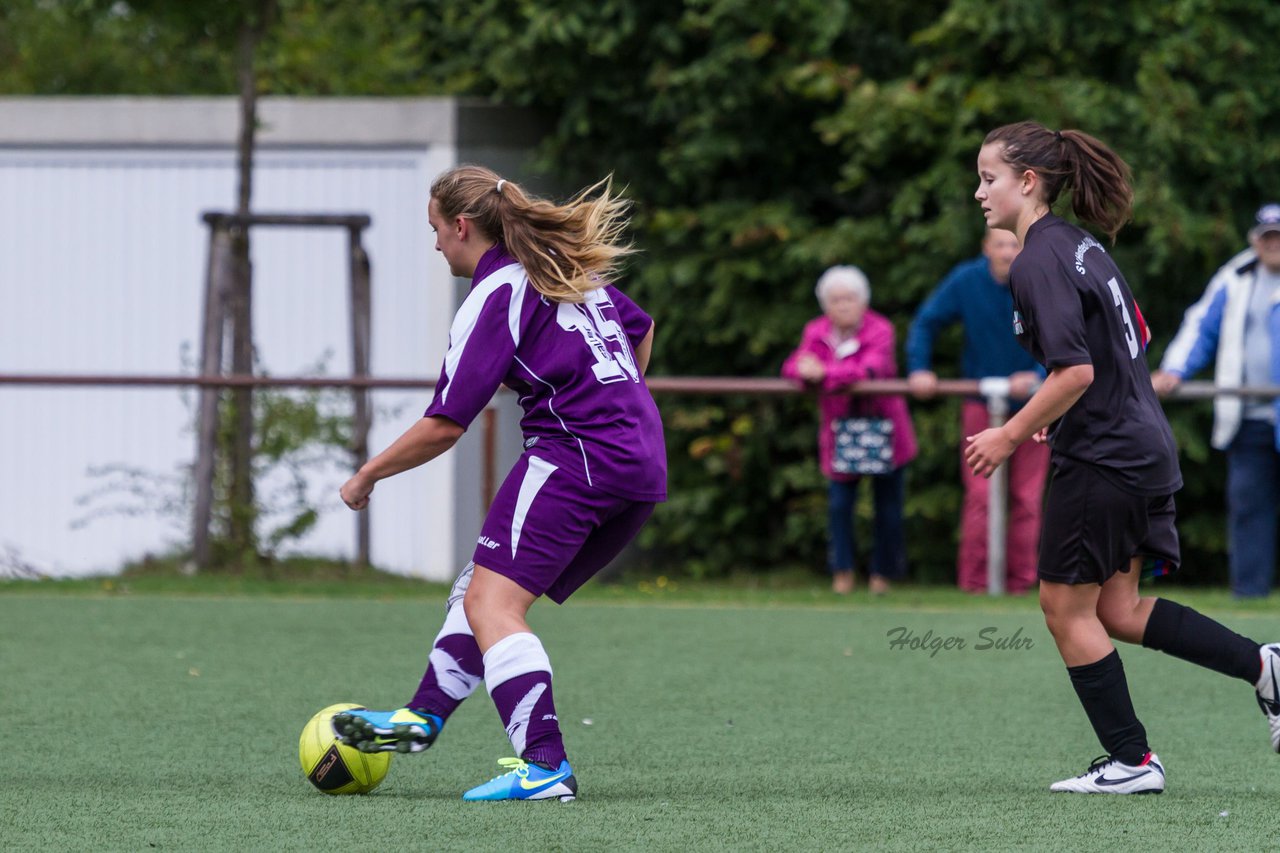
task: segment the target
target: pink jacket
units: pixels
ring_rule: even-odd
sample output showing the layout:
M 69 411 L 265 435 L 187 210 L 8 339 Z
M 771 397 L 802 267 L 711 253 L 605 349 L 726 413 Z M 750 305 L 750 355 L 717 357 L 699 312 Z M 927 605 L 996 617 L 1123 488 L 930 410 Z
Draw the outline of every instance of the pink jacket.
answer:
M 905 397 L 884 395 L 852 397 L 838 392 L 861 380 L 893 378 L 898 375 L 895 354 L 895 333 L 892 323 L 885 317 L 868 308 L 855 338 L 858 345 L 855 351 L 837 359 L 831 321 L 824 314 L 806 324 L 800 344 L 782 366 L 782 376 L 804 385 L 795 366 L 801 354 L 809 353 L 820 359 L 826 368 L 826 376 L 819 390 L 820 425 L 818 439 L 820 465 L 825 476 L 838 481 L 857 479 L 854 475 L 836 474 L 832 469 L 834 447 L 833 420 L 851 416 L 888 417 L 894 424 L 893 447 L 895 466 L 901 467 L 917 456 L 917 443 Z

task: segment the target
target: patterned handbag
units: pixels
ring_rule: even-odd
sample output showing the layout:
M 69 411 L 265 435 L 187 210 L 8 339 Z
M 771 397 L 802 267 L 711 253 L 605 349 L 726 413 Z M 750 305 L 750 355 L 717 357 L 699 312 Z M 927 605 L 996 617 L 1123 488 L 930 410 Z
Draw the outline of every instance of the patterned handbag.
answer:
M 880 417 L 852 417 L 833 420 L 834 441 L 833 472 L 842 474 L 874 476 L 888 474 L 894 470 L 893 457 L 893 423 L 891 419 Z

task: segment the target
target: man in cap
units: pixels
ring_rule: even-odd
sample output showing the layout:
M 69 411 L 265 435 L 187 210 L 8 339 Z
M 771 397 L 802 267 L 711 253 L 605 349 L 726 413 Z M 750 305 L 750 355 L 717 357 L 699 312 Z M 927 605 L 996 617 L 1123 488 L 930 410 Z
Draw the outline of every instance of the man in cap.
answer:
M 1280 204 L 1270 203 L 1257 210 L 1255 226 L 1248 232 L 1250 247 L 1234 257 L 1213 276 L 1200 300 L 1190 307 L 1151 381 L 1158 394 L 1167 394 L 1215 359 L 1215 383 L 1221 388 L 1280 386 Z M 1212 446 L 1226 452 L 1228 467 L 1228 510 L 1231 590 L 1236 597 L 1260 597 L 1270 593 L 1276 565 L 1277 513 L 1280 501 L 1280 397 L 1223 395 L 1216 397 Z

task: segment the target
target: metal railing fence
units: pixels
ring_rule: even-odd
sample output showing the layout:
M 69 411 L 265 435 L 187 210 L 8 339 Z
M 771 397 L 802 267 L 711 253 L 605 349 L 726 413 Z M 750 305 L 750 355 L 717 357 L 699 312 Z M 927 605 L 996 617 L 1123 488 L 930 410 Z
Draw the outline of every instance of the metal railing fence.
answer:
M 0 386 L 73 387 L 194 387 L 202 389 L 246 388 L 332 388 L 356 391 L 380 389 L 432 389 L 438 382 L 433 378 L 353 376 L 343 377 L 281 377 L 248 375 L 110 374 L 0 374 Z M 690 377 L 652 376 L 645 380 L 654 395 L 720 396 L 733 395 L 764 396 L 808 395 L 814 393 L 797 387 L 792 381 L 779 378 L 694 376 Z M 1003 595 L 1006 562 L 1007 501 L 1007 472 L 1003 464 L 991 478 L 988 519 L 988 594 L 995 596 Z M 939 380 L 935 397 L 982 397 L 986 401 L 992 427 L 1004 423 L 1010 408 L 1009 383 L 1006 377 L 980 379 Z M 1183 383 L 1165 399 L 1180 400 L 1203 400 L 1225 395 L 1273 399 L 1280 396 L 1280 385 L 1222 388 L 1211 382 L 1191 381 Z M 495 463 L 494 419 L 490 409 L 481 423 L 485 432 L 483 474 L 486 497 L 491 497 L 496 478 Z M 910 397 L 906 379 L 865 380 L 848 389 L 853 396 L 897 394 Z M 363 541 L 368 541 L 367 518 L 357 532 Z

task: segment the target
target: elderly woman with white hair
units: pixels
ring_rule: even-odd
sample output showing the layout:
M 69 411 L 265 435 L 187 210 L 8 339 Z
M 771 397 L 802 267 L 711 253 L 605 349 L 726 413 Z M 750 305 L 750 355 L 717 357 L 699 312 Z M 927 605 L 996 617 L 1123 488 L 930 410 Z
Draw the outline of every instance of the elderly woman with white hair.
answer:
M 849 396 L 849 386 L 866 379 L 896 378 L 895 332 L 891 321 L 869 308 L 870 288 L 866 275 L 855 266 L 834 266 L 819 278 L 815 292 L 824 314 L 806 324 L 800 344 L 783 365 L 782 375 L 818 392 L 820 415 L 818 442 L 820 466 L 829 483 L 829 565 L 834 593 L 847 594 L 854 590 L 857 564 L 853 517 L 859 482 L 871 479 L 875 519 L 874 540 L 869 568 L 869 588 L 874 595 L 888 591 L 890 580 L 903 577 L 906 567 L 903 522 L 904 492 L 904 466 L 917 455 L 917 444 L 905 399 L 899 395 Z

